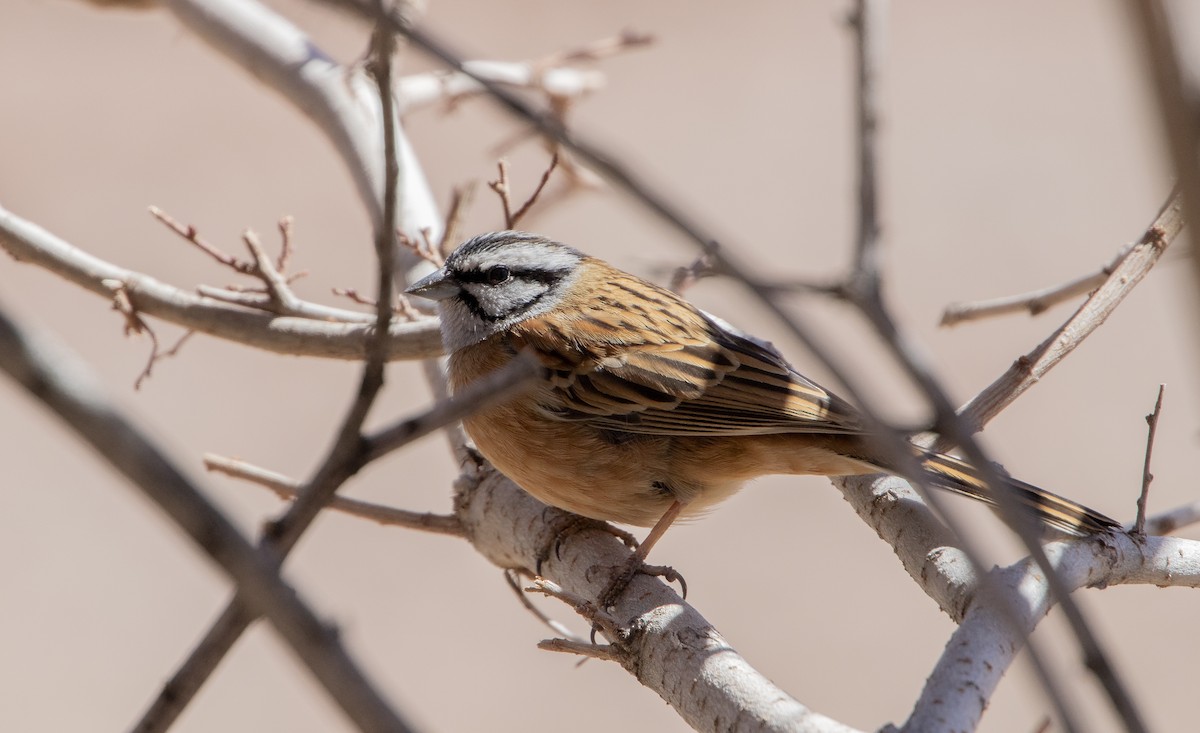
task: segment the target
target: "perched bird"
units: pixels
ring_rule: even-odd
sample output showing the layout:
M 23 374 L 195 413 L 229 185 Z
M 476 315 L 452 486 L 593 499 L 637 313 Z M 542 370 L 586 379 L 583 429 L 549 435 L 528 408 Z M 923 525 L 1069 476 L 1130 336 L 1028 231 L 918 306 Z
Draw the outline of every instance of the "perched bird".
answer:
M 676 518 L 701 513 L 736 492 L 748 479 L 767 474 L 851 475 L 899 471 L 870 438 L 858 409 L 796 371 L 774 348 L 688 303 L 679 295 L 558 242 L 529 233 L 504 231 L 474 237 L 451 254 L 442 268 L 411 286 L 406 292 L 439 301 L 451 388 L 456 390 L 500 368 L 522 352 L 531 352 L 545 369 L 533 388 L 497 405 L 481 409 L 464 420 L 466 430 L 484 456 L 513 481 L 543 502 L 594 519 L 654 527 L 636 554 L 639 562 Z M 1005 489 L 1043 524 L 1070 535 L 1086 536 L 1120 529 L 1118 522 L 1077 503 L 1015 479 L 1007 479 Z M 930 484 L 994 505 L 996 497 L 975 468 L 958 458 L 913 447 Z

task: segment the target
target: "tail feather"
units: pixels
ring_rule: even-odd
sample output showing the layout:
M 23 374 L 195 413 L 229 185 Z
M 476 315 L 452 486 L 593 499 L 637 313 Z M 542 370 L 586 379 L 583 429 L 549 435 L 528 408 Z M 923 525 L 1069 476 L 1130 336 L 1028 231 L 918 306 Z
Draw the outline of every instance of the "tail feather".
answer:
M 1121 523 L 1083 505 L 1011 477 L 1004 476 L 1004 488 L 1041 523 L 1070 535 L 1087 536 L 1122 530 Z M 923 451 L 919 457 L 930 481 L 936 487 L 955 492 L 993 506 L 997 504 L 993 489 L 986 484 L 973 466 L 957 458 L 945 454 Z

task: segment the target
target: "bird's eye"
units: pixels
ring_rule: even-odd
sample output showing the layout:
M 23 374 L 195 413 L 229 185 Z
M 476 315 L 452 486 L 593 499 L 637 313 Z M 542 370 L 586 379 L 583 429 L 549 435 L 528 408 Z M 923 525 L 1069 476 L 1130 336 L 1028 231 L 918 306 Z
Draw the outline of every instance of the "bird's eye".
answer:
M 496 265 L 487 270 L 486 276 L 488 284 L 493 285 L 498 285 L 508 280 L 511 275 L 509 268 L 503 265 Z

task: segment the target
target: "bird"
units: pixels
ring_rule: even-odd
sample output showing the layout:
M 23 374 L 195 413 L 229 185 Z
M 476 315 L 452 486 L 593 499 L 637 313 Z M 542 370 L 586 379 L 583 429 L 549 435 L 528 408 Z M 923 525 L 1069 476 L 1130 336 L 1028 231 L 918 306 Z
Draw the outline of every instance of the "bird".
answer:
M 463 420 L 465 429 L 483 456 L 528 493 L 547 504 L 596 520 L 653 528 L 632 558 L 639 564 L 676 519 L 699 516 L 736 492 L 748 480 L 767 474 L 861 475 L 884 472 L 904 476 L 904 465 L 920 465 L 926 483 L 995 506 L 997 497 L 978 469 L 960 458 L 908 444 L 915 461 L 898 461 L 884 449 L 858 408 L 800 373 L 773 346 L 696 307 L 680 295 L 559 242 L 528 232 L 501 231 L 479 235 L 458 246 L 439 269 L 411 285 L 405 292 L 438 302 L 451 391 L 457 391 L 503 367 L 525 352 L 540 366 L 532 388 L 476 411 Z M 1044 526 L 1074 537 L 1119 531 L 1120 523 L 1081 504 L 1005 475 L 1003 488 Z

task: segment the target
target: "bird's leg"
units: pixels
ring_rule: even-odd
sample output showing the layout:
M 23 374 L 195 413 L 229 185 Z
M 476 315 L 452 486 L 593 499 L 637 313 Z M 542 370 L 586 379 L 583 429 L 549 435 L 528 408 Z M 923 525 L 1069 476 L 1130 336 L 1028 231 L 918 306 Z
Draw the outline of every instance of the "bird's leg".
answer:
M 644 561 L 650 550 L 660 540 L 667 530 L 678 517 L 687 504 L 676 499 L 654 526 L 644 540 L 640 543 L 633 556 L 639 562 Z
M 686 503 L 676 500 L 658 521 L 618 573 L 614 576 L 600 596 L 601 607 L 606 609 L 612 606 L 636 574 L 640 572 L 665 578 L 669 582 L 678 581 L 686 597 L 686 583 L 681 575 L 668 566 L 646 566 L 644 561 L 650 551 L 677 518 L 685 507 Z

